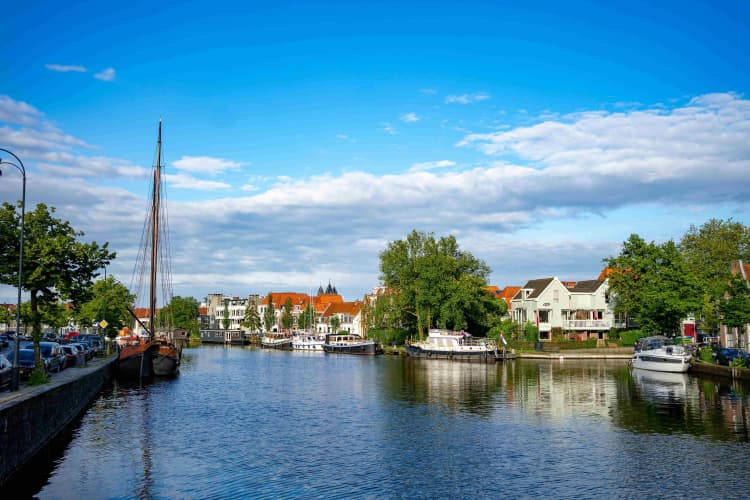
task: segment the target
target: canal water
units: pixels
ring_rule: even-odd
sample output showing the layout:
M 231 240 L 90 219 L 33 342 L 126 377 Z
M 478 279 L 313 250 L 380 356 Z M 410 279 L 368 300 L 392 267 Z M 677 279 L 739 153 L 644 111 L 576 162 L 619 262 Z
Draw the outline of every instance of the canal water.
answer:
M 646 497 L 653 498 L 750 497 L 749 392 L 725 380 L 670 374 L 631 372 L 626 361 L 521 360 L 495 365 L 389 357 L 367 357 L 272 351 L 253 348 L 204 346 L 185 350 L 180 374 L 176 379 L 157 381 L 143 387 L 111 384 L 33 470 L 16 479 L 12 486 L 40 498 L 355 498 Z

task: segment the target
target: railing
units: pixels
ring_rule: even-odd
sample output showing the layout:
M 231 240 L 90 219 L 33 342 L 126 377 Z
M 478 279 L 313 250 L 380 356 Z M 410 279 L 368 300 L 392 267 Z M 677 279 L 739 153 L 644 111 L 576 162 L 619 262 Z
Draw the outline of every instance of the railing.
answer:
M 563 329 L 570 330 L 596 329 L 601 330 L 606 330 L 610 329 L 614 325 L 608 320 L 567 320 L 563 322 Z

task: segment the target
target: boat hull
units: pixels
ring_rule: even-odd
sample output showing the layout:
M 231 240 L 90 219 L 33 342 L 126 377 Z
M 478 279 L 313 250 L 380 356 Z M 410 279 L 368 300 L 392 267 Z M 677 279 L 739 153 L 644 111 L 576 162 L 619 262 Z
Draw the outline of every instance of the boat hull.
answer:
M 373 342 L 361 342 L 363 343 L 349 344 L 324 344 L 323 349 L 326 353 L 337 354 L 371 355 L 381 354 L 382 352 L 377 343 Z
M 151 377 L 153 374 L 153 358 L 156 351 L 158 351 L 158 345 L 149 342 L 144 344 L 132 345 L 122 347 L 118 356 L 117 369 L 118 376 L 125 379 L 138 379 Z
M 261 346 L 265 348 L 275 349 L 282 350 L 292 350 L 292 343 L 291 339 L 275 340 L 269 340 L 263 339 L 261 342 Z
M 490 362 L 495 362 L 497 359 L 497 354 L 494 349 L 471 350 L 444 349 L 434 348 L 426 348 L 411 344 L 406 344 L 406 352 L 408 356 L 416 358 L 437 359 L 445 359 L 459 361 Z
M 637 369 L 674 373 L 686 373 L 690 368 L 690 357 L 686 356 L 667 356 L 655 354 L 643 353 L 638 353 L 633 357 L 632 366 Z
M 159 346 L 158 350 L 152 358 L 153 375 L 164 377 L 174 376 L 178 373 L 180 361 L 180 355 L 178 349 L 174 346 L 165 342 Z

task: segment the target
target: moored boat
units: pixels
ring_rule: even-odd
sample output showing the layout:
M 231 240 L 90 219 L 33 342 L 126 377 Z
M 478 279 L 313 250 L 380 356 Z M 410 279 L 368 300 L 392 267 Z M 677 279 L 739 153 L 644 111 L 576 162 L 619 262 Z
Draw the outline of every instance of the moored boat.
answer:
M 477 338 L 464 331 L 457 331 L 438 329 L 429 329 L 427 341 L 407 343 L 406 348 L 407 355 L 411 357 L 437 359 L 445 359 L 465 361 L 495 362 L 498 356 L 497 344 L 494 339 Z
M 383 350 L 376 341 L 362 338 L 361 336 L 353 334 L 326 334 L 323 349 L 326 353 L 352 354 L 361 355 L 373 355 L 382 354 Z
M 145 242 L 142 257 L 150 256 L 148 306 L 149 317 L 147 326 L 140 320 L 132 309 L 128 310 L 146 333 L 146 337 L 134 343 L 129 343 L 121 347 L 118 355 L 117 372 L 121 378 L 147 378 L 153 375 L 164 376 L 172 376 L 178 372 L 182 350 L 165 338 L 155 338 L 157 271 L 159 260 L 166 257 L 160 253 L 160 239 L 164 237 L 160 233 L 160 223 L 166 216 L 160 203 L 162 186 L 161 171 L 161 120 L 158 129 L 156 164 L 153 174 L 152 197 L 147 220 L 147 234 L 151 235 Z M 136 269 L 146 269 L 140 262 L 136 264 Z M 168 273 L 169 266 L 161 266 L 166 268 Z
M 288 350 L 292 348 L 292 338 L 286 334 L 280 333 L 267 332 L 263 336 L 261 340 L 261 346 L 267 348 L 275 349 Z
M 306 332 L 308 331 L 299 331 L 292 335 L 292 348 L 295 350 L 311 351 L 320 352 L 324 352 L 325 336 L 321 334 Z
M 634 354 L 631 363 L 634 368 L 664 372 L 681 373 L 687 372 L 690 368 L 690 363 L 692 356 L 680 345 L 674 345 L 672 339 L 664 336 L 653 336 L 640 339 L 640 347 Z

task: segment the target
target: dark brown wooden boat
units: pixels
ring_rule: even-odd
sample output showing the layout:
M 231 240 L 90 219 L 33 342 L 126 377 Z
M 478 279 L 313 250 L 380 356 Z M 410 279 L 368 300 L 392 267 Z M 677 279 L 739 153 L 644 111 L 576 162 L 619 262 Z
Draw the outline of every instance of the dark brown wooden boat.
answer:
M 148 333 L 148 340 L 140 341 L 136 344 L 123 346 L 120 350 L 118 357 L 118 375 L 123 378 L 140 379 L 155 376 L 171 376 L 176 375 L 179 369 L 181 354 L 181 349 L 174 345 L 166 336 L 157 338 L 155 334 L 157 269 L 159 257 L 160 229 L 160 222 L 162 218 L 160 199 L 162 182 L 161 177 L 161 119 L 159 123 L 157 144 L 156 165 L 154 171 L 152 197 L 149 222 L 150 242 L 150 256 L 149 291 L 149 314 L 148 325 L 144 325 L 137 317 L 132 309 L 128 309 L 135 319 Z

